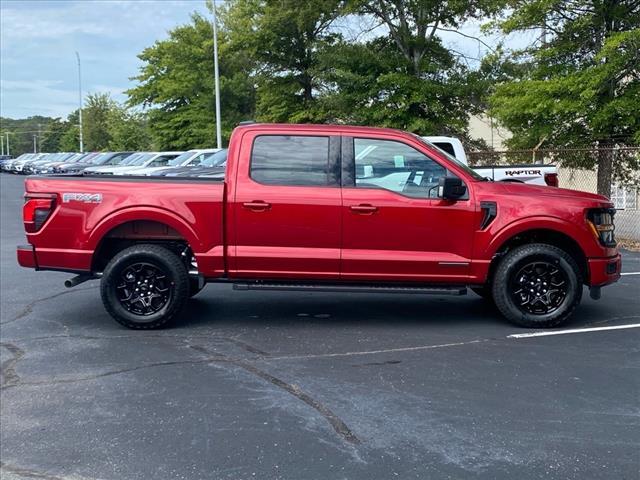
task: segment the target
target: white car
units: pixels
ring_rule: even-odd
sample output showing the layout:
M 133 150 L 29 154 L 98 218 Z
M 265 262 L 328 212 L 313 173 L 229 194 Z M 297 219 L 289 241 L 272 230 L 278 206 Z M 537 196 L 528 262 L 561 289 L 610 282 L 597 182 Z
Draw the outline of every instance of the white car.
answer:
M 153 152 L 156 154 L 149 159 L 145 160 L 141 165 L 134 165 L 128 168 L 124 168 L 114 172 L 114 175 L 134 175 L 136 176 L 145 175 L 143 172 L 148 169 L 157 168 L 166 168 L 166 167 L 170 161 L 180 156 L 182 152 L 164 151 L 166 152 Z
M 152 152 L 139 152 L 131 155 L 117 165 L 110 165 L 91 167 L 84 170 L 84 174 L 90 175 L 99 174 L 112 175 L 114 170 L 118 168 L 130 167 L 144 162 L 156 154 Z
M 165 170 L 169 168 L 190 166 L 195 167 L 200 165 L 205 158 L 213 153 L 220 151 L 220 149 L 194 149 L 182 153 L 178 156 L 170 160 L 165 165 L 151 165 L 147 167 L 136 170 L 134 175 L 140 175 L 149 176 L 160 170 Z
M 495 181 L 500 181 L 515 182 L 539 185 L 558 186 L 558 182 L 557 169 L 555 165 L 528 164 L 526 165 L 514 165 L 510 166 L 498 165 L 494 166 L 472 167 L 472 169 L 480 175 Z M 463 146 L 460 140 L 454 137 L 436 136 L 426 136 L 421 138 L 443 151 L 447 154 L 465 165 L 468 165 L 467 157 Z
M 180 152 L 139 152 L 128 157 L 117 166 L 108 166 L 88 168 L 84 170 L 84 174 L 89 175 L 139 175 L 135 172 L 146 167 L 166 165 L 168 161 L 180 155 Z

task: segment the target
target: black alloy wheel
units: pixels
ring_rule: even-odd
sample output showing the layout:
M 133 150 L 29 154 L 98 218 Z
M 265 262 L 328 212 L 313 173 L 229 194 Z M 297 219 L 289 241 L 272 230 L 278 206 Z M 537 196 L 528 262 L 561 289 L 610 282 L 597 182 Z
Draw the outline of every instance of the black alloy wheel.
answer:
M 564 270 L 557 265 L 544 261 L 535 261 L 525 265 L 512 277 L 510 287 L 512 299 L 520 309 L 534 315 L 543 315 L 552 313 L 560 307 L 567 296 L 568 278 Z
M 556 327 L 564 323 L 569 319 L 581 300 L 583 287 L 583 275 L 576 261 L 569 253 L 555 246 L 547 244 L 526 244 L 514 248 L 505 253 L 499 260 L 492 279 L 491 289 L 494 302 L 499 311 L 510 321 L 520 326 L 538 328 L 547 328 Z
M 131 265 L 123 270 L 120 276 L 121 281 L 116 287 L 119 301 L 127 311 L 137 315 L 148 316 L 158 312 L 168 304 L 172 296 L 174 287 L 167 274 L 161 267 L 150 263 L 140 262 Z
M 186 266 L 177 254 L 161 245 L 140 244 L 126 248 L 114 256 L 105 268 L 100 285 L 103 303 L 108 313 L 121 324 L 131 329 L 155 329 L 167 326 L 181 311 L 189 298 L 190 290 L 190 280 Z

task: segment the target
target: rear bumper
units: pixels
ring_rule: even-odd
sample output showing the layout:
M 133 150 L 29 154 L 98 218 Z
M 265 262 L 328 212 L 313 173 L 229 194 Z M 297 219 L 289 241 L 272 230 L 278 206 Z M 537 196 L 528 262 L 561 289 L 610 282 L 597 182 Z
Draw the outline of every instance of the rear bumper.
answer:
M 19 265 L 26 268 L 36 268 L 37 270 L 37 265 L 34 247 L 31 245 L 21 245 L 17 247 L 17 260 Z
M 48 270 L 61 271 L 73 273 L 85 273 L 91 270 L 93 251 L 84 250 L 62 249 L 53 249 L 41 247 L 37 248 L 30 244 L 28 245 L 22 245 L 17 247 L 17 259 L 20 266 L 27 268 L 33 268 L 37 270 Z
M 621 267 L 621 257 L 619 254 L 615 256 L 607 258 L 594 258 L 588 259 L 590 277 L 589 286 L 604 286 L 618 281 L 620 277 Z

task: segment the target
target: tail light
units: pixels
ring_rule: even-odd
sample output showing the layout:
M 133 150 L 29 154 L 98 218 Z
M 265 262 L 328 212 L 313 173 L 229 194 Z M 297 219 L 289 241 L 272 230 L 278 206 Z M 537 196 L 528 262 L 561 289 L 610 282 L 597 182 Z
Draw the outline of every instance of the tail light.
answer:
M 25 193 L 25 202 L 23 208 L 23 218 L 25 230 L 28 233 L 33 233 L 38 231 L 49 217 L 54 209 L 55 208 L 56 194 L 36 193 Z
M 614 233 L 615 228 L 613 218 L 614 220 L 615 209 L 601 208 L 603 209 L 598 209 L 590 210 L 587 215 L 588 220 L 594 234 L 602 245 L 606 247 L 615 247 L 616 243 Z
M 557 173 L 545 173 L 544 175 L 544 179 L 545 183 L 549 186 L 557 187 L 559 186 L 559 182 Z

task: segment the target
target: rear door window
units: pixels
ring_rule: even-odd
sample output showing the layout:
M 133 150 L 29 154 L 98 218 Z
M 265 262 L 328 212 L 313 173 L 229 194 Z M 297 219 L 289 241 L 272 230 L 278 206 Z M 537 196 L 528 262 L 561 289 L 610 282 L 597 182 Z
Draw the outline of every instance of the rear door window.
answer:
M 269 135 L 255 137 L 251 158 L 250 173 L 251 178 L 257 182 L 268 185 L 299 186 L 329 186 L 329 137 L 323 136 Z

